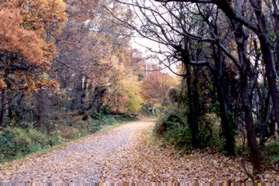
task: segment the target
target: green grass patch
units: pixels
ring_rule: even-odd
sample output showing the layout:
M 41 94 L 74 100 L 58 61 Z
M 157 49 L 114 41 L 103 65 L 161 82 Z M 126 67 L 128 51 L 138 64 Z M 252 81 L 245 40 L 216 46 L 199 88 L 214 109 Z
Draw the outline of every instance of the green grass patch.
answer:
M 47 134 L 33 128 L 19 128 L 15 127 L 13 128 L 9 127 L 4 129 L 0 132 L 0 163 L 2 163 L 14 160 L 23 158 L 27 155 L 37 152 L 46 152 L 53 148 L 81 138 L 89 135 L 101 130 L 109 130 L 116 127 L 125 122 L 131 121 L 135 120 L 135 118 L 119 115 L 101 115 L 96 119 L 90 119 L 87 127 L 83 127 L 77 126 L 76 128 L 68 126 L 64 126 L 63 129 L 57 130 L 51 134 Z M 67 133 L 67 135 L 64 134 Z
M 48 136 L 45 134 L 37 130 L 33 129 L 11 128 L 7 128 L 0 132 L 0 162 L 8 161 L 11 160 L 19 158 L 31 153 L 39 151 L 61 143 L 62 141 L 58 139 L 58 136 L 52 135 Z

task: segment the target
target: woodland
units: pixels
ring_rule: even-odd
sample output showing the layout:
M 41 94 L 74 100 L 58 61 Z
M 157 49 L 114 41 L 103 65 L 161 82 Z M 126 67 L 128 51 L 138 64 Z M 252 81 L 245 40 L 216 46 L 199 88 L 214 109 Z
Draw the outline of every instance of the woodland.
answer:
M 98 131 L 102 125 L 132 120 L 142 111 L 148 113 L 152 105 L 158 104 L 163 100 L 168 89 L 177 83 L 174 77 L 159 71 L 145 72 L 144 58 L 139 51 L 131 47 L 129 43 L 131 39 L 131 30 L 117 23 L 106 7 L 110 6 L 112 11 L 123 20 L 130 21 L 131 11 L 120 4 L 111 0 L 101 2 L 89 0 L 85 1 L 39 0 L 0 0 L 1 17 L 0 34 L 1 45 L 0 50 L 1 69 L 0 82 L 1 92 L 0 105 L 0 160 L 4 161 L 25 155 L 48 147 Z
M 216 153 L 229 158 L 241 158 L 242 168 L 253 181 L 256 175 L 270 169 L 278 175 L 279 169 L 279 0 L 274 0 L 0 0 L 0 163 L 13 160 L 89 135 L 93 135 L 104 126 L 147 118 L 155 118 L 156 122 L 152 130 L 152 139 L 156 138 L 162 146 L 172 146 L 176 153 L 189 154 L 197 152 Z

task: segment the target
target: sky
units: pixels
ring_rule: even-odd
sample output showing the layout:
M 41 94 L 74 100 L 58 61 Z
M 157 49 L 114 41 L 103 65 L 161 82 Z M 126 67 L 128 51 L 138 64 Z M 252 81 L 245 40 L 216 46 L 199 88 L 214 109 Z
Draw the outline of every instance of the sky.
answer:
M 149 66 L 151 69 L 152 64 L 158 64 L 160 63 L 158 59 L 152 58 L 149 56 L 155 56 L 160 59 L 164 58 L 161 54 L 161 56 L 157 53 L 152 52 L 151 50 L 156 51 L 160 49 L 165 51 L 166 50 L 167 50 L 166 46 L 162 45 L 158 43 L 145 38 L 141 36 L 135 32 L 130 42 L 131 46 L 139 51 L 146 60 L 147 65 L 145 66 Z M 123 2 L 123 6 L 129 6 L 133 12 L 139 16 L 139 18 L 135 16 L 133 18 L 132 24 L 138 28 L 140 28 L 142 24 L 142 23 L 139 19 L 140 19 L 144 18 L 143 17 L 138 9 L 130 6 L 124 3 L 131 3 L 132 3 L 136 1 L 140 2 L 140 4 L 144 3 L 146 7 L 147 6 L 153 7 L 153 5 L 157 5 L 156 6 L 157 9 L 161 3 L 156 2 L 153 0 L 117 0 Z M 167 70 L 165 66 L 161 65 L 161 67 L 159 67 L 164 69 L 163 72 L 172 73 L 168 70 Z M 152 19 L 153 16 L 151 14 L 150 18 Z M 177 68 L 174 65 L 173 69 Z M 156 4 L 150 3 L 152 2 Z

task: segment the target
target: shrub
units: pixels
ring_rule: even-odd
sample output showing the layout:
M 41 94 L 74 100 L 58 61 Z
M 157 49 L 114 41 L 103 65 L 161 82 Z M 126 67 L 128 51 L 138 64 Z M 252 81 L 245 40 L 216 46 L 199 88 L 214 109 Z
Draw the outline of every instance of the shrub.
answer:
M 62 137 L 58 132 L 56 132 L 52 134 L 51 135 L 49 139 L 49 144 L 50 146 L 54 146 L 62 143 L 66 140 L 63 138 Z
M 175 106 L 171 107 L 162 108 L 162 112 L 156 124 L 155 128 L 155 132 L 160 135 L 164 135 L 164 133 L 173 128 L 174 125 L 186 126 L 187 124 L 186 119 L 186 114 L 184 113 Z
M 278 166 L 279 169 L 279 141 L 275 141 L 273 142 L 272 142 L 266 145 L 265 147 L 265 151 L 267 155 L 269 162 L 274 165 Z
M 0 161 L 6 158 L 7 157 L 15 156 L 16 155 L 15 148 L 16 150 L 15 144 L 12 140 L 14 139 L 14 135 L 11 131 L 7 130 L 0 133 Z
M 105 125 L 111 125 L 122 122 L 134 120 L 136 118 L 131 115 L 126 114 L 112 115 L 105 115 L 99 112 L 94 119 L 90 117 L 85 121 L 82 120 L 81 117 L 71 117 L 69 121 L 65 121 L 57 120 L 59 124 L 54 132 L 50 132 L 50 134 L 45 134 L 33 128 L 28 127 L 28 128 L 11 127 L 3 129 L 0 133 L 0 162 L 11 160 L 15 159 L 34 152 L 40 151 L 61 143 L 82 137 L 91 133 L 93 133 L 101 129 Z
M 9 128 L 6 129 L 0 133 L 0 161 L 2 161 L 12 159 L 34 152 L 38 151 L 48 146 L 49 146 L 49 138 L 44 134 L 40 132 L 33 129 L 10 128 Z
M 238 144 L 237 143 L 236 147 L 235 151 L 236 149 L 236 155 L 241 156 L 248 157 L 250 153 L 249 149 L 245 144 L 245 146 Z
M 185 150 L 190 150 L 191 148 L 191 143 L 192 139 L 191 135 L 191 131 L 187 125 L 185 120 L 183 116 L 184 114 L 176 108 L 172 108 L 165 110 L 165 111 L 160 117 L 156 125 L 154 130 L 157 135 L 161 137 L 168 143 L 177 147 L 182 148 Z
M 188 151 L 192 149 L 192 140 L 191 131 L 188 127 L 184 127 L 178 124 L 176 125 L 175 125 L 164 134 L 164 138 L 168 143 L 177 147 L 185 150 Z
M 29 129 L 28 131 L 27 129 L 27 134 L 30 138 L 33 144 L 37 144 L 41 146 L 42 147 L 49 145 L 49 137 L 48 139 L 47 135 L 44 134 L 37 130 L 33 129 Z
M 166 142 L 171 144 L 177 147 L 182 148 L 187 151 L 192 149 L 192 135 L 191 130 L 187 122 L 187 116 L 186 112 L 184 112 L 174 107 L 167 107 L 170 109 L 165 109 L 165 112 L 161 116 L 156 124 L 155 128 L 155 132 L 158 136 L 163 138 Z M 218 117 L 214 114 L 205 114 L 200 118 L 199 127 L 199 131 L 198 138 L 201 150 L 208 147 L 212 149 L 217 150 L 221 149 L 223 143 L 219 136 L 220 131 L 219 130 L 219 122 Z
M 59 136 L 61 136 L 61 138 L 68 140 L 76 138 L 75 136 L 77 135 L 75 134 L 80 132 L 78 131 L 82 129 L 78 129 L 74 127 L 70 126 L 60 126 L 59 128 L 59 132 L 55 132 L 57 133 L 54 135 Z
M 219 121 L 217 116 L 215 115 L 217 114 L 207 113 L 201 117 L 199 124 L 199 132 L 200 148 L 206 148 L 208 147 L 215 150 L 219 150 L 222 149 L 223 143 L 222 139 L 219 136 L 220 132 Z
M 149 103 L 144 103 L 142 106 L 141 110 L 141 114 L 148 116 L 153 116 L 153 111 L 152 113 L 153 105 Z
M 105 123 L 103 124 L 112 125 L 118 122 L 115 117 L 114 117 L 110 115 L 106 115 L 102 117 L 102 121 Z

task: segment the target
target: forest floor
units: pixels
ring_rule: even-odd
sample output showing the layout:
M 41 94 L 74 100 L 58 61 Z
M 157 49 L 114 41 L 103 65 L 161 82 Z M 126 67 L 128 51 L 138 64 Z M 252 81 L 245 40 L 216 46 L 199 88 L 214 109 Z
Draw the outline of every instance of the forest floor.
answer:
M 181 155 L 171 148 L 161 146 L 154 142 L 154 138 L 150 135 L 155 122 L 146 119 L 141 121 L 131 122 L 106 130 L 104 130 L 90 136 L 75 141 L 46 153 L 33 154 L 22 160 L 17 160 L 0 166 L 0 182 L 49 182 L 73 182 L 77 183 L 100 182 L 180 182 L 207 182 L 211 181 L 217 182 L 226 180 L 243 181 L 247 178 L 238 159 L 230 159 L 218 154 L 197 152 L 187 155 Z M 271 171 L 259 176 L 261 179 L 267 181 L 279 181 L 279 175 Z

